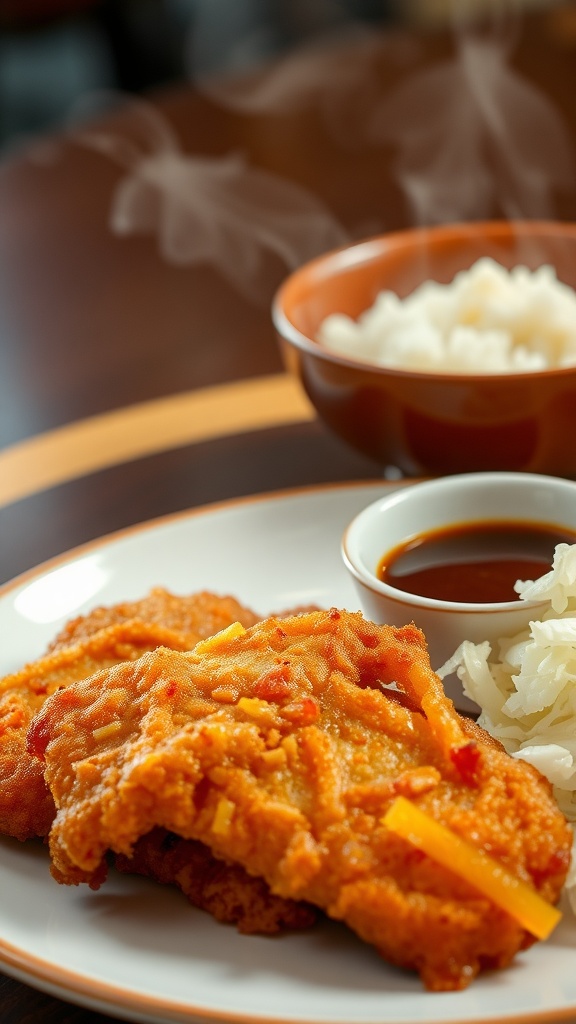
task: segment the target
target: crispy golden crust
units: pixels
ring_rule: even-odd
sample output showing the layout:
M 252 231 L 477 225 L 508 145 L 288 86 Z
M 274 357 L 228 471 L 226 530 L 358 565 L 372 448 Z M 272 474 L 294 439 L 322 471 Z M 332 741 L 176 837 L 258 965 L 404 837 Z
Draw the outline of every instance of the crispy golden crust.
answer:
M 54 802 L 44 780 L 44 765 L 26 750 L 26 733 L 32 717 L 48 696 L 57 690 L 120 662 L 134 660 L 160 645 L 179 650 L 189 649 L 189 638 L 158 625 L 132 620 L 111 625 L 66 647 L 60 647 L 0 680 L 0 833 L 23 840 L 48 834 L 55 812 Z
M 230 596 L 220 596 L 204 591 L 188 595 L 175 595 L 163 588 L 155 587 L 144 598 L 96 608 L 86 615 L 70 620 L 52 642 L 49 649 L 53 651 L 90 637 L 100 629 L 129 620 L 137 619 L 147 623 L 160 625 L 187 637 L 187 648 L 193 647 L 199 639 L 210 637 L 236 620 L 246 627 L 254 625 L 258 620 L 257 615 Z
M 42 764 L 26 750 L 26 734 L 34 713 L 33 707 L 25 692 L 11 691 L 0 695 L 0 833 L 22 840 L 47 834 L 53 821 L 55 810 L 53 798 L 45 783 Z
M 240 932 L 246 934 L 273 934 L 283 930 L 305 929 L 314 925 L 318 915 L 313 906 L 273 895 L 263 879 L 250 876 L 242 867 L 215 858 L 204 844 L 194 840 L 186 840 L 162 828 L 155 828 L 137 841 L 130 857 L 120 854 L 115 855 L 115 867 L 122 872 L 145 875 L 163 884 L 176 885 L 194 906 L 206 911 L 222 923 L 235 924 Z
M 156 826 L 207 844 L 216 857 L 233 861 L 266 881 L 274 894 L 311 903 L 344 921 L 392 962 L 417 969 L 430 989 L 463 988 L 482 967 L 503 967 L 531 939 L 518 924 L 468 885 L 387 830 L 381 819 L 397 794 L 409 796 L 437 820 L 491 854 L 553 902 L 558 897 L 569 863 L 571 834 L 542 777 L 531 766 L 511 758 L 460 719 L 431 670 L 422 636 L 416 628 L 377 627 L 356 614 L 334 611 L 267 620 L 230 642 L 186 655 L 160 649 L 131 664 L 119 666 L 52 696 L 34 720 L 28 737 L 32 751 L 46 758 L 46 776 L 60 809 L 50 836 L 54 876 L 65 883 L 87 881 L 97 888 L 105 876 L 107 849 L 128 856 L 139 839 Z M 407 706 L 386 694 L 379 686 L 395 682 L 404 690 Z
M 137 659 L 145 652 L 160 646 L 182 651 L 192 648 L 198 641 L 238 620 L 247 626 L 257 622 L 257 616 L 232 597 L 216 595 L 206 591 L 189 595 L 175 595 L 162 588 L 154 588 L 142 599 L 99 608 L 66 624 L 42 657 L 0 680 L 0 832 L 22 840 L 47 835 L 55 812 L 54 803 L 43 777 L 43 765 L 26 751 L 26 733 L 33 715 L 52 692 L 118 663 Z
M 136 659 L 160 645 L 176 650 L 186 651 L 200 640 L 238 620 L 249 626 L 257 620 L 255 614 L 231 597 L 220 597 L 208 592 L 178 597 L 158 587 L 142 600 L 101 608 L 68 623 L 53 642 L 45 656 L 0 681 L 0 832 L 22 840 L 48 834 L 55 814 L 54 801 L 44 779 L 44 764 L 26 750 L 26 734 L 33 716 L 50 694 L 109 666 Z M 204 845 L 183 840 L 158 842 L 158 830 L 139 840 L 132 859 L 125 858 L 120 862 L 124 871 L 132 870 L 179 886 L 190 900 L 220 920 L 236 923 L 240 931 L 270 933 L 281 929 L 309 927 L 313 922 L 313 912 L 309 906 L 273 896 L 262 879 L 253 879 L 240 868 L 215 859 Z

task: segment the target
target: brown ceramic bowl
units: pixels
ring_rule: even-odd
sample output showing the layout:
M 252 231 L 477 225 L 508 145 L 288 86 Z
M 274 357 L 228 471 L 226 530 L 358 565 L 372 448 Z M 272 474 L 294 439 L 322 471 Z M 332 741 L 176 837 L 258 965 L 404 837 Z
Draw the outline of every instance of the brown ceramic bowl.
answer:
M 576 367 L 534 372 L 476 375 L 391 370 L 334 353 L 315 341 L 320 323 L 330 314 L 339 311 L 355 318 L 372 304 L 380 290 L 391 289 L 403 298 L 426 279 L 447 283 L 482 256 L 490 256 L 508 268 L 521 263 L 533 269 L 544 263 L 554 264 L 559 279 L 576 288 L 576 225 L 548 222 L 491 222 L 409 230 L 371 239 L 319 257 L 292 273 L 279 289 L 274 301 L 273 318 L 287 367 L 299 376 L 304 388 L 323 421 L 346 442 L 384 467 L 395 467 L 408 476 L 447 474 L 483 470 L 513 470 L 576 477 Z

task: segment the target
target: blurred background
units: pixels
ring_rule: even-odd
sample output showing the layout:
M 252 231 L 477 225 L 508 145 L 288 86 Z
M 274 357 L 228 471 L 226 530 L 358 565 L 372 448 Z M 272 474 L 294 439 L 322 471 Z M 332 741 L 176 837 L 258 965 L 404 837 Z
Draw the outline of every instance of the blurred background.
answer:
M 194 78 L 251 68 L 323 33 L 357 23 L 381 26 L 418 23 L 430 31 L 445 24 L 459 6 L 473 13 L 496 7 L 505 0 L 0 0 L 0 153 L 4 153 L 33 136 L 52 131 L 66 122 L 79 98 L 106 89 L 141 94 Z M 517 6 L 532 9 L 555 5 L 553 0 L 516 0 Z

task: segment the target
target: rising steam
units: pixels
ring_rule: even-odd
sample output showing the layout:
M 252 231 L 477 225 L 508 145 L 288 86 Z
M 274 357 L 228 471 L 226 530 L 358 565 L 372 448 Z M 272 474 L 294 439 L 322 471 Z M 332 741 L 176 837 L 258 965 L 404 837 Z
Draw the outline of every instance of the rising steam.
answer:
M 421 225 L 501 217 L 511 220 L 554 218 L 556 192 L 574 190 L 576 163 L 569 132 L 550 101 L 509 64 L 520 26 L 518 0 L 492 0 L 491 15 L 481 23 L 470 17 L 472 0 L 453 0 L 454 57 L 421 71 L 410 69 L 420 52 L 419 44 L 396 32 L 386 35 L 351 25 L 346 41 L 338 33 L 304 46 L 252 77 L 199 81 L 200 87 L 219 103 L 246 115 L 285 114 L 312 106 L 320 110 L 338 145 L 392 149 L 392 170 L 406 194 L 414 223 Z M 234 154 L 219 158 L 183 153 L 172 127 L 153 106 L 134 100 L 127 104 L 128 118 L 119 117 L 110 130 L 75 130 L 70 137 L 105 154 L 126 170 L 112 201 L 111 226 L 116 234 L 146 233 L 156 236 L 163 258 L 175 264 L 209 264 L 219 270 L 237 290 L 254 300 L 267 301 L 262 275 L 272 254 L 290 270 L 316 254 L 349 241 L 343 227 L 317 197 L 294 183 L 250 165 L 242 156 Z M 402 77 L 393 91 L 385 92 L 379 77 L 378 62 L 393 63 Z
M 508 59 L 515 40 L 518 18 L 517 6 L 509 0 L 492 4 L 493 18 L 483 29 L 466 17 L 454 17 L 456 57 L 411 76 L 377 106 L 369 122 L 369 137 L 373 144 L 394 143 L 398 152 L 394 170 L 409 199 L 415 223 L 424 224 L 489 217 L 497 214 L 512 219 L 550 218 L 554 215 L 554 191 L 573 189 L 575 165 L 573 149 L 566 127 L 549 100 L 508 65 Z M 461 13 L 466 4 L 453 5 Z
M 478 3 L 473 0 L 452 0 L 455 57 L 418 72 L 411 70 L 421 50 L 407 36 L 394 32 L 385 35 L 353 25 L 348 40 L 334 32 L 323 41 L 304 45 L 253 78 L 199 82 L 215 101 L 247 114 L 284 113 L 315 105 L 336 141 L 342 145 L 393 147 L 392 169 L 407 197 L 414 224 L 429 224 L 480 219 L 495 216 L 516 219 L 553 218 L 556 191 L 573 191 L 576 165 L 568 130 L 550 101 L 509 64 L 522 24 L 519 0 L 493 0 L 482 4 L 483 16 L 478 20 Z M 383 59 L 401 72 L 412 65 L 392 91 L 384 93 L 378 74 L 378 63 Z
M 416 39 L 398 33 L 388 36 L 362 25 L 350 24 L 344 31 L 334 29 L 320 37 L 304 42 L 295 49 L 274 61 L 273 65 L 250 76 L 196 76 L 197 87 L 218 104 L 246 115 L 276 114 L 281 116 L 313 107 L 319 110 L 328 129 L 339 143 L 346 146 L 365 143 L 365 118 L 382 97 L 377 64 L 384 59 L 395 68 L 403 68 L 416 60 L 421 48 Z
M 346 232 L 320 200 L 298 185 L 261 169 L 251 167 L 243 157 L 233 154 L 220 158 L 184 154 L 170 124 L 154 107 L 141 101 L 132 101 L 130 129 L 104 130 L 78 130 L 71 135 L 75 140 L 104 154 L 125 168 L 128 174 L 118 184 L 112 203 L 110 223 L 113 231 L 118 235 L 149 234 L 156 236 L 161 254 L 168 262 L 181 265 L 209 264 L 219 270 L 237 290 L 254 301 L 268 301 L 263 284 L 267 253 L 275 254 L 289 270 L 322 252 L 348 241 Z

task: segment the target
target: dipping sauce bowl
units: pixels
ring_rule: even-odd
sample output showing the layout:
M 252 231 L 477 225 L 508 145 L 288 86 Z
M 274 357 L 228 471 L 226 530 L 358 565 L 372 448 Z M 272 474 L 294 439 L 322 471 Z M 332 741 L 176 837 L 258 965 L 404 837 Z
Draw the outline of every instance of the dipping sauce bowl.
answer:
M 342 539 L 342 557 L 355 585 L 362 610 L 373 621 L 398 626 L 413 622 L 423 630 L 427 640 L 433 669 L 439 669 L 465 639 L 478 644 L 487 640 L 493 646 L 499 638 L 515 636 L 549 604 L 523 601 L 516 599 L 487 603 L 468 601 L 449 601 L 407 592 L 379 579 L 379 567 L 385 555 L 413 538 L 457 524 L 499 522 L 535 524 L 555 528 L 576 540 L 576 483 L 559 478 L 527 473 L 494 472 L 456 475 L 404 486 L 386 494 L 359 513 L 348 526 Z M 461 705 L 461 691 L 449 694 Z

